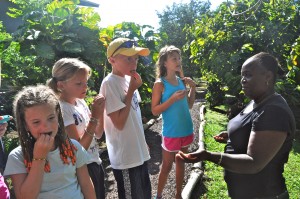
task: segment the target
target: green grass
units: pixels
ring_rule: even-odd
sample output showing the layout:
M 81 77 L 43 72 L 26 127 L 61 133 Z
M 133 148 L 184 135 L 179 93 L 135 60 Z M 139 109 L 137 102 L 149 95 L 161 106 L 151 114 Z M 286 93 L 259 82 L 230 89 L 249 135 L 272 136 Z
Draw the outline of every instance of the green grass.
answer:
M 204 173 L 207 178 L 204 183 L 208 191 L 200 198 L 215 199 L 230 199 L 227 195 L 227 189 L 226 184 L 223 178 L 223 168 L 218 166 L 215 164 L 207 161 L 205 164 L 205 169 Z M 288 163 L 285 166 L 285 170 L 284 174 L 286 181 L 287 186 L 291 199 L 299 199 L 300 197 L 300 149 L 300 141 L 299 137 L 294 141 L 293 149 L 290 154 Z M 208 109 L 205 115 L 206 124 L 204 130 L 205 144 L 206 150 L 218 152 L 217 151 L 224 152 L 224 144 L 221 144 L 214 141 L 213 136 L 217 134 L 221 131 L 226 130 L 226 126 L 228 121 L 227 116 Z
M 285 177 L 287 186 L 290 196 L 291 199 L 299 199 L 300 197 L 300 141 L 299 136 L 294 142 L 292 151 L 291 151 L 288 162 L 285 166 L 284 177 Z
M 213 163 L 206 161 L 205 164 L 205 169 L 204 173 L 208 179 L 204 183 L 207 189 L 207 191 L 203 198 L 214 199 L 228 199 L 226 183 L 223 179 L 223 168 Z M 212 151 L 218 151 L 223 152 L 225 145 L 218 143 L 214 141 L 213 136 L 226 129 L 226 127 L 228 120 L 226 115 L 218 113 L 209 109 L 208 108 L 205 117 L 205 121 L 206 121 L 204 130 L 205 146 L 207 150 Z

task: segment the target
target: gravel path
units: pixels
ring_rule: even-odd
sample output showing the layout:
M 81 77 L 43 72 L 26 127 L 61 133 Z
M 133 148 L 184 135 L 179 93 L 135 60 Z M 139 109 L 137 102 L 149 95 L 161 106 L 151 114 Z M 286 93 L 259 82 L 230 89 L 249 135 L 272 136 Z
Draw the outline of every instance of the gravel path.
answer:
M 150 128 L 145 131 L 145 137 L 150 149 L 151 158 L 148 163 L 150 177 L 152 188 L 152 197 L 156 194 L 157 185 L 158 181 L 158 176 L 162 158 L 161 149 L 161 134 L 160 136 L 161 128 L 161 120 L 156 121 Z M 101 154 L 101 158 L 103 161 L 103 165 L 107 174 L 106 186 L 107 188 L 107 199 L 118 199 L 116 182 L 115 182 L 111 167 L 110 166 L 108 156 L 106 151 Z M 191 110 L 191 114 L 194 126 L 195 138 L 194 143 L 190 146 L 189 150 L 192 151 L 197 150 L 198 146 L 198 133 L 200 121 L 199 120 L 199 115 L 200 103 L 195 103 Z M 169 175 L 169 178 L 165 187 L 163 195 L 165 199 L 170 199 L 174 198 L 175 194 L 175 163 L 172 170 Z M 192 199 L 198 199 L 203 188 L 200 182 L 196 187 L 197 187 L 195 191 L 192 195 Z M 192 169 L 192 164 L 186 164 L 186 174 L 184 184 L 185 185 L 190 173 Z M 126 198 L 130 199 L 130 197 Z

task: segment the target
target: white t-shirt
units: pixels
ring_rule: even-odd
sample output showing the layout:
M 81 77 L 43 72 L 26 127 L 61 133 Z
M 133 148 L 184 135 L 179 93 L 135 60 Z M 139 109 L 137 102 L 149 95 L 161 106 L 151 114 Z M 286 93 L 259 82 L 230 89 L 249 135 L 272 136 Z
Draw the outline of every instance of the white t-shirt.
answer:
M 103 80 L 101 85 L 100 92 L 106 99 L 104 117 L 104 126 L 109 157 L 112 168 L 117 169 L 126 169 L 131 168 L 142 165 L 146 161 L 150 159 L 150 155 L 146 144 L 139 103 L 141 101 L 140 96 L 137 89 L 135 92 L 131 103 L 131 107 L 126 123 L 124 127 L 121 131 L 116 128 L 113 124 L 108 114 L 119 110 L 125 107 L 124 101 L 127 90 L 128 90 L 130 78 L 129 76 L 125 76 L 125 78 L 109 73 Z
M 86 129 L 90 119 L 90 111 L 86 103 L 83 99 L 76 99 L 76 105 L 74 105 L 64 101 L 60 101 L 60 106 L 61 106 L 64 123 L 65 128 L 66 127 L 72 124 L 75 124 L 80 137 L 82 137 L 84 133 L 85 129 Z M 87 151 L 91 158 L 90 159 L 88 163 L 89 164 L 95 162 L 100 165 L 102 162 L 99 156 L 99 149 L 96 141 L 94 137 Z
M 77 199 L 84 199 L 83 195 L 81 191 L 76 174 L 76 168 L 79 168 L 86 164 L 89 158 L 87 153 L 83 147 L 77 141 L 72 139 L 71 140 L 78 150 L 77 149 L 76 156 L 76 164 L 73 166 L 72 162 L 68 165 L 63 163 L 60 157 L 59 147 L 55 150 L 48 153 L 47 158 L 50 164 L 51 172 L 49 173 L 44 173 L 40 194 L 38 195 L 38 199 L 64 199 L 68 198 Z M 24 157 L 20 146 L 10 152 L 4 173 L 4 176 L 9 176 L 15 174 L 19 174 L 28 173 L 25 166 L 24 161 Z

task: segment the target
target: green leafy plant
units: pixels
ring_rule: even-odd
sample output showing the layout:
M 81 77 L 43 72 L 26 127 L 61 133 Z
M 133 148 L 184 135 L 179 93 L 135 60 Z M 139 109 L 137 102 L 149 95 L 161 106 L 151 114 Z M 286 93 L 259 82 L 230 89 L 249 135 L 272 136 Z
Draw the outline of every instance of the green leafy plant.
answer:
M 192 38 L 188 44 L 190 50 L 192 62 L 200 67 L 203 77 L 212 72 L 218 77 L 214 79 L 227 88 L 226 94 L 232 95 L 238 97 L 241 89 L 239 81 L 239 76 L 242 63 L 251 56 L 259 52 L 264 51 L 269 52 L 278 58 L 284 70 L 289 72 L 291 77 L 293 76 L 298 77 L 296 73 L 299 67 L 293 66 L 293 70 L 290 70 L 291 65 L 287 66 L 286 61 L 288 58 L 293 65 L 298 59 L 297 50 L 298 42 L 295 42 L 299 36 L 299 25 L 300 21 L 299 14 L 299 1 L 292 1 L 288 0 L 278 1 L 260 1 L 261 3 L 256 5 L 254 0 L 237 0 L 235 1 L 228 1 L 223 3 L 214 11 L 205 13 L 201 16 L 201 20 L 196 20 L 194 24 L 186 29 L 188 34 L 187 38 Z M 286 81 L 298 88 L 297 83 L 284 79 Z M 217 102 L 210 101 L 211 105 Z M 293 57 L 289 58 L 291 51 Z
M 138 41 L 140 46 L 148 47 L 151 51 L 151 55 L 146 59 L 147 65 L 143 64 L 145 60 L 141 60 L 139 64 L 138 71 L 141 75 L 144 82 L 140 90 L 141 95 L 144 103 L 148 103 L 151 98 L 151 94 L 152 82 L 155 81 L 153 64 L 157 54 L 156 47 L 159 39 L 159 35 L 153 31 L 153 27 L 146 25 L 141 26 L 135 23 L 127 22 L 111 27 L 101 29 L 97 26 L 100 21 L 100 16 L 92 8 L 82 7 L 78 6 L 80 0 L 65 0 L 61 1 L 43 0 L 39 1 L 33 0 L 26 1 L 18 0 L 11 0 L 15 4 L 15 8 L 10 8 L 8 15 L 11 17 L 21 17 L 24 23 L 11 35 L 7 34 L 2 26 L 0 26 L 0 37 L 4 39 L 0 41 L 1 46 L 0 59 L 2 59 L 2 79 L 6 87 L 17 88 L 27 85 L 34 85 L 40 83 L 44 84 L 51 75 L 52 65 L 59 59 L 63 57 L 74 57 L 79 58 L 86 63 L 93 69 L 89 84 L 91 91 L 98 92 L 102 80 L 107 73 L 111 71 L 108 65 L 106 54 L 106 49 L 109 43 L 116 37 L 127 37 Z
M 79 0 L 68 1 L 32 0 L 26 1 L 15 0 L 11 1 L 16 5 L 16 8 L 10 8 L 8 14 L 11 17 L 21 17 L 24 23 L 19 27 L 17 31 L 13 33 L 11 41 L 7 41 L 5 50 L 6 52 L 1 55 L 1 59 L 4 59 L 4 68 L 9 65 L 11 69 L 4 72 L 8 74 L 5 80 L 13 86 L 20 86 L 46 82 L 46 78 L 51 76 L 51 69 L 54 62 L 63 57 L 78 57 L 92 67 L 96 74 L 101 73 L 105 60 L 105 50 L 99 39 L 99 28 L 97 24 L 100 20 L 100 16 L 92 8 L 82 7 L 78 7 Z M 93 75 L 94 81 L 98 81 L 101 77 Z M 19 56 L 12 56 L 12 50 Z M 20 60 L 14 60 L 14 57 L 20 57 Z M 19 81 L 14 81 L 16 74 Z M 11 60 L 5 59 L 7 55 Z M 13 72 L 15 75 L 9 75 Z M 40 74 L 44 74 L 42 77 Z
M 19 140 L 17 135 L 6 134 L 3 138 L 3 140 L 5 148 L 6 153 L 9 154 L 12 150 L 18 146 L 19 146 Z

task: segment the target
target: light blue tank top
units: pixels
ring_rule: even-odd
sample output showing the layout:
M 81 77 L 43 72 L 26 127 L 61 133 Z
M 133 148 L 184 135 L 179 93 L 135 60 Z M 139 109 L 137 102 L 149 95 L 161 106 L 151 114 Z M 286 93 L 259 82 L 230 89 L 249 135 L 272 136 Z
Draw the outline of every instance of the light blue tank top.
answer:
M 193 132 L 193 125 L 190 113 L 188 103 L 186 95 L 184 98 L 173 103 L 168 109 L 163 112 L 162 113 L 163 124 L 162 129 L 162 135 L 166 137 L 183 137 L 191 135 Z M 163 76 L 161 80 L 164 85 L 164 90 L 162 94 L 161 100 L 161 104 L 162 103 L 169 99 L 173 93 L 174 93 L 179 90 L 183 90 L 186 88 L 185 87 L 182 81 L 179 77 L 177 77 L 178 85 L 173 85 L 168 82 Z

